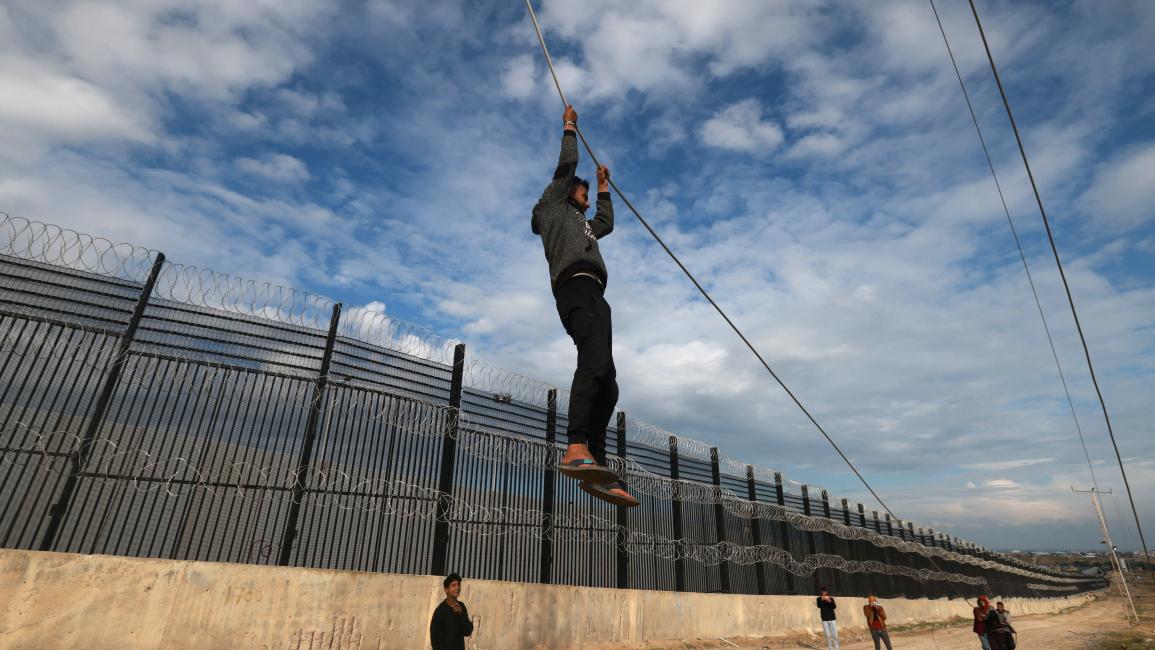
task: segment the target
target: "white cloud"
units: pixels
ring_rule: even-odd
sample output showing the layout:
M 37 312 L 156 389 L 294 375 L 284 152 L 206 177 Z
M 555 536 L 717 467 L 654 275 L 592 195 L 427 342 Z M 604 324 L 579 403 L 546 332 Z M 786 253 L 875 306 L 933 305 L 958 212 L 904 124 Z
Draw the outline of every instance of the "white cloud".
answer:
M 191 5 L 173 0 L 161 0 L 154 2 L 116 5 L 104 3 L 75 3 L 67 6 L 51 19 L 54 35 L 70 63 L 85 77 L 122 90 L 132 90 L 144 84 L 166 86 L 178 92 L 194 93 L 202 99 L 229 99 L 236 93 L 254 85 L 271 85 L 286 79 L 297 66 L 309 60 L 309 49 L 294 43 L 295 37 L 285 26 L 306 22 L 319 11 L 302 2 L 248 3 L 244 7 L 213 1 Z M 172 20 L 173 13 L 183 13 L 187 20 Z
M 818 43 L 818 23 L 826 19 L 819 4 L 804 2 L 766 3 L 716 3 L 691 0 L 643 0 L 639 2 L 621 3 L 610 0 L 583 3 L 581 11 L 575 12 L 569 4 L 555 1 L 544 3 L 539 16 L 548 38 L 555 35 L 580 43 L 590 75 L 591 97 L 606 99 L 634 89 L 664 95 L 695 91 L 698 84 L 693 71 L 704 57 L 707 71 L 713 77 L 723 77 L 786 55 L 804 45 Z
M 310 175 L 306 164 L 297 158 L 284 154 L 272 154 L 261 159 L 247 158 L 240 158 L 235 161 L 235 166 L 243 172 L 281 182 L 298 182 L 308 180 Z
M 1149 142 L 1138 146 L 1124 155 L 1101 166 L 1096 173 L 1090 187 L 1082 197 L 1082 201 L 1092 220 L 1101 227 L 1108 227 L 1112 229 L 1131 229 L 1155 219 L 1155 142 Z
M 846 142 L 838 136 L 830 133 L 817 133 L 807 135 L 801 138 L 791 146 L 789 152 L 792 157 L 827 157 L 837 155 L 846 149 Z
M 502 76 L 502 89 L 507 96 L 517 99 L 527 98 L 535 93 L 537 84 L 537 72 L 534 58 L 524 54 L 510 60 Z
M 1036 458 L 1034 459 L 1024 459 L 1001 461 L 994 461 L 982 463 L 973 463 L 962 466 L 962 468 L 979 471 L 997 471 L 1027 467 L 1054 462 L 1055 458 Z
M 152 138 L 147 118 L 118 103 L 112 94 L 91 83 L 38 64 L 16 58 L 8 60 L 0 68 L 0 122 L 0 129 L 15 135 L 31 131 L 41 134 L 44 142 L 63 143 L 121 140 L 144 142 Z
M 1010 489 L 1022 487 L 1019 483 L 1009 479 L 988 479 L 982 483 L 986 487 L 997 489 Z
M 747 153 L 764 154 L 773 150 L 784 140 L 781 128 L 773 122 L 763 120 L 761 104 L 755 99 L 747 99 L 726 107 L 704 122 L 700 130 L 700 139 L 708 146 Z

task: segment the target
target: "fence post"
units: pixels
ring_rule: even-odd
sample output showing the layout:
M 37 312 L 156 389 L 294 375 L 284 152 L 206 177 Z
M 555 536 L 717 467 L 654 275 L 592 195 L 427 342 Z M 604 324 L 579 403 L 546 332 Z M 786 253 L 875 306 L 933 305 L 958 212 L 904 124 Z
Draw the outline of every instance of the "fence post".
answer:
M 821 492 L 822 515 L 827 521 L 832 521 L 830 504 L 828 491 L 824 489 Z M 829 532 L 823 533 L 824 547 L 824 552 L 830 554 L 835 554 L 835 548 L 834 535 Z M 830 571 L 830 578 L 836 590 L 839 589 L 837 585 L 839 576 L 838 572 Z
M 438 499 L 433 540 L 433 550 L 431 562 L 431 574 L 440 576 L 445 575 L 448 552 L 450 504 L 452 497 L 456 452 L 456 438 L 458 433 L 462 392 L 465 354 L 465 344 L 457 344 L 454 349 L 454 356 L 449 400 L 450 418 L 442 438 L 442 452 L 438 484 Z
M 865 595 L 866 590 L 862 588 L 863 574 L 859 573 L 849 573 L 848 580 L 851 586 L 851 591 L 856 595 Z M 847 540 L 848 552 L 851 560 L 858 561 L 862 560 L 859 546 L 860 542 L 856 540 Z M 845 526 L 852 526 L 851 515 L 848 499 L 844 498 L 841 501 L 843 516 L 843 522 Z
M 340 317 L 342 305 L 338 303 L 333 306 L 329 328 L 304 432 L 302 448 L 297 464 L 289 510 L 282 535 L 282 541 L 278 561 L 278 566 L 288 566 L 296 537 L 300 511 L 306 488 L 307 472 L 312 459 L 313 450 L 315 443 L 317 428 L 321 420 L 324 399 L 328 383 L 328 374 Z
M 106 376 L 92 413 L 89 418 L 77 454 L 72 456 L 68 475 L 62 488 L 60 500 L 49 508 L 49 519 L 38 549 L 47 552 L 53 549 L 64 517 L 75 495 L 80 475 L 89 457 L 92 445 L 103 423 L 115 389 L 127 360 L 129 350 L 143 316 L 165 260 L 165 254 L 158 252 L 135 305 L 125 330 L 120 337 Z
M 808 485 L 802 485 L 801 489 L 802 493 L 803 509 L 803 513 L 808 517 L 813 517 Z M 806 531 L 805 535 L 811 556 L 818 553 L 816 542 L 816 537 L 814 531 Z M 816 570 L 811 575 L 814 593 L 817 593 L 822 584 L 823 578 L 820 574 L 820 570 Z
M 880 554 L 884 563 L 889 566 L 893 566 L 892 555 L 892 549 L 888 547 L 879 547 Z M 873 525 L 876 533 L 880 535 L 884 534 L 882 528 L 878 510 L 872 510 L 873 520 Z M 895 575 L 887 573 L 887 581 L 890 591 L 889 596 L 893 597 L 896 591 L 895 582 Z
M 710 452 L 711 462 L 712 482 L 718 492 L 718 502 L 714 504 L 714 513 L 717 542 L 720 544 L 726 541 L 725 520 L 725 510 L 721 502 L 722 497 L 720 475 L 719 455 L 717 447 L 712 447 Z M 720 589 L 722 593 L 731 593 L 731 565 L 729 560 L 724 560 L 719 567 Z
M 921 543 L 921 542 L 916 535 L 913 522 L 907 521 L 906 524 L 906 530 L 909 536 L 909 541 L 916 543 Z M 918 597 L 928 597 L 928 584 L 926 583 L 915 581 L 915 584 L 919 590 Z
M 894 527 L 890 513 L 884 513 L 884 519 L 886 527 L 886 534 L 893 537 L 894 536 Z M 896 581 L 900 587 L 905 588 L 904 577 L 896 577 L 892 576 L 892 583 Z M 895 553 L 892 549 L 890 552 L 890 557 L 894 557 Z M 900 562 L 903 556 L 899 552 L 898 557 Z M 891 596 L 900 595 L 897 592 Z
M 790 525 L 783 520 L 780 524 L 780 534 L 782 541 L 782 548 L 793 556 Z M 774 476 L 775 480 L 776 501 L 779 506 L 785 508 L 783 478 L 781 472 L 775 472 Z M 794 574 L 789 571 L 785 571 L 786 583 L 788 594 L 796 594 L 795 579 Z
M 762 561 L 755 563 L 757 593 L 760 595 L 766 595 L 766 585 L 764 565 Z M 755 508 L 751 520 L 751 531 L 753 546 L 762 546 L 760 524 L 760 519 L 757 515 L 757 511 Z M 748 497 L 751 502 L 757 502 L 757 494 L 753 466 L 747 464 L 747 477 Z
M 675 567 L 675 590 L 679 592 L 685 591 L 685 581 L 684 560 L 681 555 L 682 525 L 682 514 L 680 490 L 678 482 L 679 478 L 679 465 L 678 446 L 676 436 L 669 436 L 670 475 L 672 480 L 672 495 L 671 506 L 672 510 L 674 542 L 676 546 Z
M 556 471 L 554 467 L 553 458 L 548 458 L 543 477 L 543 514 L 542 535 L 540 557 L 540 581 L 543 585 L 551 583 L 554 544 L 553 517 L 555 510 Z M 547 398 L 546 431 L 546 441 L 549 448 L 554 450 L 556 442 L 557 414 L 557 389 L 550 389 Z
M 622 589 L 629 588 L 629 557 L 626 545 L 628 538 L 628 518 L 627 509 L 622 506 L 617 506 L 616 519 L 618 528 L 617 535 L 617 587 Z M 617 455 L 623 462 L 623 475 L 627 454 L 626 427 L 626 413 L 619 410 L 617 418 Z
M 859 527 L 866 528 L 866 519 L 864 505 L 859 502 L 857 508 L 859 517 L 858 522 Z M 873 586 L 876 581 L 875 576 L 868 574 L 862 574 L 866 580 L 865 593 L 869 593 L 875 590 Z M 869 560 L 876 548 L 867 542 L 863 550 Z

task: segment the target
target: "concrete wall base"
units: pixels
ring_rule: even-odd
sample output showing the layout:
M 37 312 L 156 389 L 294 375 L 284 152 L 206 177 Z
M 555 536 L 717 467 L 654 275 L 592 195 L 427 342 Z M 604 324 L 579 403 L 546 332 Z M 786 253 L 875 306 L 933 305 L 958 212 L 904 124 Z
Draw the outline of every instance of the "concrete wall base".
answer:
M 433 609 L 443 596 L 439 577 L 402 575 L 7 550 L 0 550 L 0 594 L 6 602 L 0 614 L 0 648 L 102 648 L 407 649 L 429 648 L 428 623 Z M 467 580 L 461 593 L 477 626 L 468 647 L 478 650 L 587 647 L 596 644 L 745 636 L 773 636 L 792 631 L 821 630 L 813 597 L 674 593 Z M 884 600 L 891 624 L 946 620 L 971 613 L 963 600 Z M 1016 615 L 1051 613 L 1088 602 L 1093 594 L 1049 599 L 1003 599 Z M 839 598 L 840 628 L 860 626 L 862 599 Z

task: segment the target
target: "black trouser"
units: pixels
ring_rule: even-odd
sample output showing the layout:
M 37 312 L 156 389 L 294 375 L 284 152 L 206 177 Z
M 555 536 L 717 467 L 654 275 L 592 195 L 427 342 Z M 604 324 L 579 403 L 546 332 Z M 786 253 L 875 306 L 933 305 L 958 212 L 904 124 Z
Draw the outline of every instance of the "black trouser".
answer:
M 586 444 L 597 461 L 604 465 L 606 429 L 611 418 L 618 399 L 616 372 L 612 356 L 612 335 L 611 310 L 603 295 L 603 288 L 595 279 L 585 276 L 576 276 L 561 284 L 556 293 L 557 310 L 567 333 L 571 336 L 578 351 L 577 364 L 570 393 L 567 435 L 570 444 Z

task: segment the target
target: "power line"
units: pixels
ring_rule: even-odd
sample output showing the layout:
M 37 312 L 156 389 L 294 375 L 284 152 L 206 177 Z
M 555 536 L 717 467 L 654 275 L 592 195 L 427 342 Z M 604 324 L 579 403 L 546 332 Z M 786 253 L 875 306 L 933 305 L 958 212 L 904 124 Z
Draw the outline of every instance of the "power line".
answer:
M 1072 416 L 1094 487 L 1098 489 L 1097 480 L 1066 379 L 1046 317 L 1015 225 L 1011 215 L 990 153 L 978 119 L 936 6 L 934 0 L 928 0 L 933 12 L 974 125 L 1016 246 L 1044 329 Z
M 890 509 L 838 445 L 766 361 L 761 354 L 674 253 L 648 223 L 616 184 L 613 179 L 609 178 L 609 184 L 641 224 L 674 262 L 753 354 L 765 369 L 787 394 L 838 454 L 884 510 L 894 518 L 899 519 Z M 558 78 L 533 7 L 531 0 L 525 0 L 528 11 L 557 91 L 564 105 L 569 104 Z M 600 167 L 600 163 L 579 127 L 574 127 L 592 161 Z
M 968 0 L 980 34 L 990 67 L 998 88 L 1016 140 L 1042 219 L 1048 239 L 1065 291 L 1082 346 L 1089 371 L 1096 394 L 1099 401 L 1118 463 L 1147 562 L 1151 562 L 1150 556 L 1123 462 L 1111 424 L 1107 407 L 1099 386 L 1093 364 L 1077 312 L 1070 287 L 1064 271 L 1054 238 L 1038 187 L 1029 164 L 1024 145 L 986 37 L 974 0 Z

